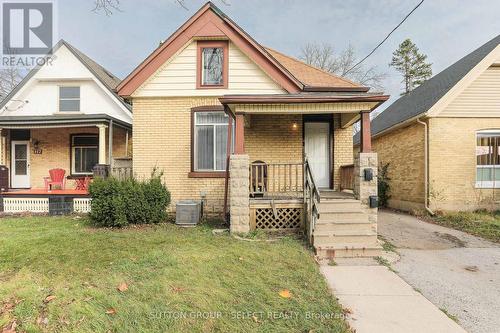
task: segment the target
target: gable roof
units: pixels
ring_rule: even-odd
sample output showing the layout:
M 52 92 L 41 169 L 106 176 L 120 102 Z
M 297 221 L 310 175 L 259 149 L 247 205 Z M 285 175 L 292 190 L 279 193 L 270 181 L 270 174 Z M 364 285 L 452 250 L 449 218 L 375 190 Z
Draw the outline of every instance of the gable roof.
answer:
M 115 90 L 121 80 L 96 62 L 85 54 L 64 40 L 62 38 L 51 50 L 48 54 L 53 54 L 63 45 L 67 47 L 70 51 L 112 94 L 130 111 L 131 107 L 122 97 L 117 94 Z M 39 71 L 40 67 L 34 67 L 23 79 L 0 103 L 0 109 L 4 107 L 15 94 Z
M 368 89 L 315 68 L 273 50 L 264 48 L 217 7 L 212 2 L 208 2 L 203 6 L 140 64 L 123 80 L 117 88 L 119 94 L 123 96 L 129 96 L 149 78 L 169 59 L 182 47 L 193 38 L 216 37 L 229 39 L 267 74 L 289 93 L 297 93 L 304 90 L 309 86 L 314 87 L 319 86 L 325 90 L 334 91 L 350 90 L 357 91 L 368 91 Z
M 269 53 L 293 75 L 304 84 L 305 88 L 324 87 L 353 88 L 349 90 L 355 90 L 356 87 L 361 92 L 370 90 L 368 87 L 364 87 L 347 79 L 337 76 L 310 65 L 273 49 L 265 47 L 265 50 Z
M 371 121 L 371 129 L 372 137 L 376 135 L 406 121 L 424 114 L 435 104 L 478 64 L 500 44 L 500 34 L 494 38 L 448 67 L 406 95 L 400 98 L 392 104 L 380 114 Z M 354 138 L 354 143 L 359 143 L 359 133 Z

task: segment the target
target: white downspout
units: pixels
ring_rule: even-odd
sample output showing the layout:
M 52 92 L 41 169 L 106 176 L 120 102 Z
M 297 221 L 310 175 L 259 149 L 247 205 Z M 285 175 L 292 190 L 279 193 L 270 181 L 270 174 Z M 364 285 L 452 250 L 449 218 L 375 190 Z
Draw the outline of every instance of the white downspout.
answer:
M 427 123 L 422 121 L 418 118 L 416 119 L 417 123 L 422 124 L 424 127 L 425 134 L 424 135 L 424 201 L 425 199 L 424 204 L 426 211 L 430 213 L 431 215 L 435 215 L 435 213 L 429 208 L 428 203 L 428 189 L 429 185 L 428 168 L 429 170 L 428 163 L 428 135 L 429 135 Z

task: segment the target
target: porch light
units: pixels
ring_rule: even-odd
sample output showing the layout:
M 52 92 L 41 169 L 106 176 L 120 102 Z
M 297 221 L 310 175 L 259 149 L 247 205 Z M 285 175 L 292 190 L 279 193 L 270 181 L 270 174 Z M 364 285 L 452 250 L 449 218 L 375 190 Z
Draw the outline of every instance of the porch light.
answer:
M 296 122 L 293 122 L 292 127 L 295 131 L 296 130 L 298 126 Z

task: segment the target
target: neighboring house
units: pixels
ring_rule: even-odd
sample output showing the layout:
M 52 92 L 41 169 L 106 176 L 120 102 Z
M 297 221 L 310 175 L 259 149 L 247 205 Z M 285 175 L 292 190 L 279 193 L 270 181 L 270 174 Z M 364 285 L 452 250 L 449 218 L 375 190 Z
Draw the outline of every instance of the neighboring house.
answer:
M 51 60 L 41 67 L 33 69 L 22 81 L 0 104 L 0 164 L 3 170 L 8 169 L 8 178 L 4 170 L 0 176 L 5 197 L 22 196 L 32 198 L 44 197 L 46 202 L 47 194 L 44 178 L 49 176 L 49 169 L 60 168 L 65 170 L 66 190 L 75 189 L 75 179 L 80 179 L 85 176 L 91 176 L 96 165 L 106 168 L 111 164 L 114 158 L 129 156 L 129 150 L 127 146 L 128 137 L 132 127 L 132 115 L 129 105 L 113 91 L 120 80 L 84 54 L 65 41 L 60 41 L 52 50 Z M 45 204 L 40 210 L 46 210 Z
M 359 168 L 376 169 L 376 154 L 362 153 L 353 166 L 352 124 L 362 118 L 363 131 L 369 131 L 369 113 L 389 97 L 382 94 L 368 92 L 369 88 L 319 70 L 295 59 L 260 45 L 215 6 L 207 3 L 139 65 L 117 88 L 119 94 L 132 102 L 134 115 L 133 168 L 138 177 L 148 177 L 155 167 L 164 172 L 164 180 L 172 195 L 172 210 L 180 200 L 203 200 L 205 212 L 218 213 L 229 212 L 232 232 L 246 232 L 254 228 L 277 229 L 304 228 L 305 221 L 317 251 L 325 255 L 374 255 L 379 248 L 376 238 L 376 208 L 368 208 L 369 195 L 376 195 L 376 178 L 361 179 Z M 355 194 L 340 192 L 341 168 L 348 179 L 344 179 L 345 186 L 355 190 Z M 368 148 L 370 137 L 366 135 L 364 145 Z M 316 221 L 318 208 L 322 216 Z M 316 198 L 320 188 L 321 199 Z
M 383 165 L 389 163 L 390 191 L 389 207 L 405 210 L 421 210 L 425 208 L 426 201 L 431 210 L 470 210 L 481 208 L 499 207 L 500 194 L 500 35 L 470 53 L 392 104 L 372 121 L 372 144 L 379 157 L 379 162 Z M 359 142 L 359 136 L 355 136 L 355 142 Z

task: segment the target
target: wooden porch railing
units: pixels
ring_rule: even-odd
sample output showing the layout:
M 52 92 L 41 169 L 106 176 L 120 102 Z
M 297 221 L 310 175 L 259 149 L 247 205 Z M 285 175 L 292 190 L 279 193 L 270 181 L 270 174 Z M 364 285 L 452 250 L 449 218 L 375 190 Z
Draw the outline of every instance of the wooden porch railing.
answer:
M 134 176 L 132 167 L 112 167 L 111 170 L 111 176 L 112 176 L 118 179 L 123 180 L 131 178 L 135 177 Z
M 312 239 L 316 221 L 319 217 L 319 210 L 318 205 L 320 201 L 320 195 L 319 190 L 316 185 L 312 171 L 307 156 L 304 156 L 304 167 L 303 165 L 304 172 L 303 179 L 304 183 L 303 188 L 304 210 L 306 212 L 306 216 L 307 234 L 309 242 L 312 244 L 313 239 Z
M 351 165 L 344 165 L 340 167 L 340 186 L 339 186 L 341 191 L 346 189 L 353 190 L 354 190 L 354 164 L 349 164 Z
M 302 180 L 303 176 L 303 163 L 273 163 L 255 162 L 250 165 L 250 195 L 253 197 L 265 196 L 274 197 L 300 197 L 303 192 L 303 184 Z

